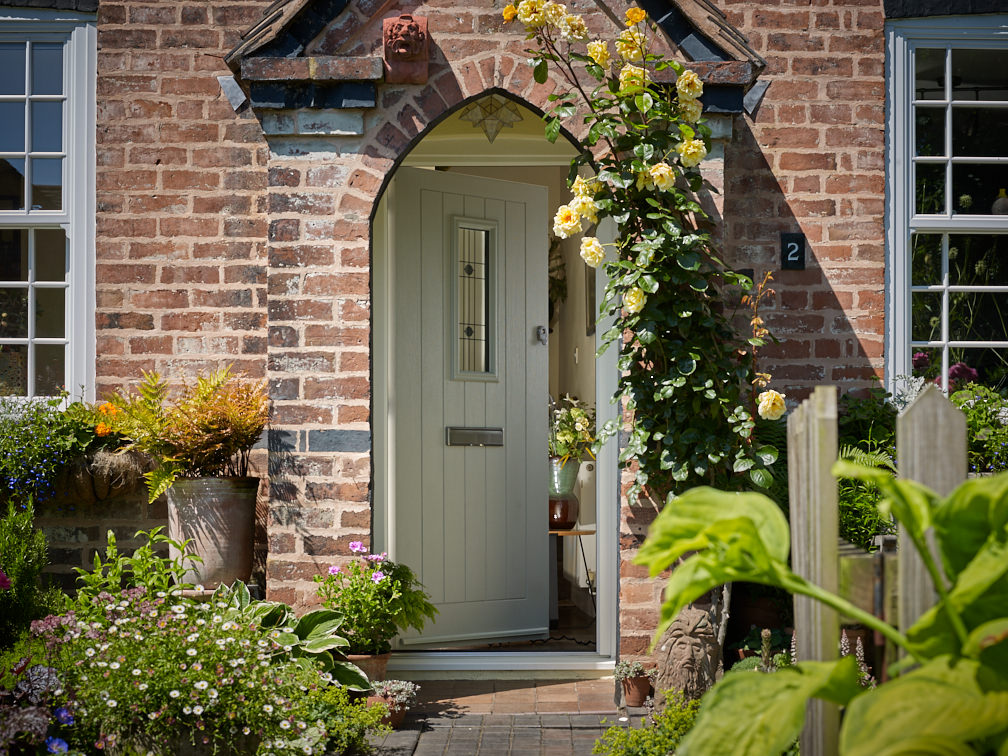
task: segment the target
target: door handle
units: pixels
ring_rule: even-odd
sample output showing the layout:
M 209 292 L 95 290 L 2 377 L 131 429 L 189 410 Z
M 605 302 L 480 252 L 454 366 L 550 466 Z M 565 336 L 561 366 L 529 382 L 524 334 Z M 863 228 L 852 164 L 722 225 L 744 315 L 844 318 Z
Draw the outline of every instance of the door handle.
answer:
M 548 344 L 548 327 L 540 325 L 536 327 L 535 335 L 540 344 L 544 345 L 544 346 Z

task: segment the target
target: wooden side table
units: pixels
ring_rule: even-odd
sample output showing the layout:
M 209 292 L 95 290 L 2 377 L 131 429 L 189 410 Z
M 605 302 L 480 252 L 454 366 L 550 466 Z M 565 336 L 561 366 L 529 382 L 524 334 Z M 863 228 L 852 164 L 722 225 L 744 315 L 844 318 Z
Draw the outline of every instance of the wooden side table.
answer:
M 549 531 L 550 539 L 550 622 L 558 620 L 558 602 L 557 595 L 558 577 L 556 565 L 557 545 L 556 538 L 567 537 L 576 537 L 586 572 L 586 581 L 593 607 L 597 610 L 594 592 L 594 587 L 587 561 L 582 539 L 583 536 L 597 534 L 595 529 L 551 530 Z

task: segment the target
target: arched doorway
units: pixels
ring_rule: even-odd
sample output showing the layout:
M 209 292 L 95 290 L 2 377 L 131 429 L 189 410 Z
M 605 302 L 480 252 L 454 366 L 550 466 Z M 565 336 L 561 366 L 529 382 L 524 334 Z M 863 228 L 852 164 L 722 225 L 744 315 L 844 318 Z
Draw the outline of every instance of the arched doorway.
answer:
M 442 613 L 423 635 L 405 638 L 405 649 L 441 649 L 395 655 L 393 669 L 512 669 L 605 668 L 615 651 L 617 477 L 614 448 L 581 471 L 581 537 L 549 537 L 546 510 L 546 442 L 549 394 L 573 393 L 595 402 L 602 422 L 615 412 L 609 403 L 615 380 L 615 356 L 598 365 L 595 360 L 594 301 L 602 282 L 587 276 L 573 239 L 557 247 L 567 263 L 567 298 L 551 320 L 547 313 L 547 272 L 553 211 L 570 197 L 565 182 L 575 147 L 562 139 L 553 144 L 544 138 L 541 116 L 515 102 L 516 120 L 491 138 L 462 105 L 419 138 L 387 184 L 372 220 L 373 282 L 374 529 L 376 546 L 416 569 Z M 557 621 L 560 607 L 549 589 L 567 580 L 575 610 L 582 613 L 580 643 L 550 641 L 550 619 Z M 555 573 L 549 568 L 558 548 L 562 557 Z M 554 629 L 553 636 L 577 640 L 577 635 Z M 545 328 L 549 345 L 539 342 Z

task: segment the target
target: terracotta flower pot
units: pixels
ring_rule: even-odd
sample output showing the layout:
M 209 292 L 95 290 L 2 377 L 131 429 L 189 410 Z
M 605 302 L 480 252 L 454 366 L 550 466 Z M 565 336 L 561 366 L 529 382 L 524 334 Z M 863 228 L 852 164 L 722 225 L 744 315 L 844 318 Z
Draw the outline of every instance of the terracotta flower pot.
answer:
M 642 707 L 651 690 L 651 678 L 645 675 L 625 679 L 621 681 L 625 705 L 634 708 Z
M 386 653 L 377 655 L 363 654 L 348 654 L 347 657 L 349 661 L 357 666 L 363 671 L 370 681 L 384 680 L 390 653 Z
M 186 573 L 185 580 L 209 588 L 230 584 L 237 580 L 246 581 L 251 577 L 256 497 L 259 485 L 259 478 L 239 478 L 209 477 L 192 479 L 178 479 L 166 493 L 168 504 L 168 534 L 171 539 L 180 542 L 191 539 L 189 548 L 204 560 Z M 181 556 L 176 548 L 169 548 L 170 558 Z
M 373 695 L 367 697 L 367 704 L 369 707 L 377 703 L 384 704 L 388 709 L 388 714 L 382 718 L 381 722 L 393 729 L 398 729 L 403 723 L 407 710 L 404 708 L 395 708 L 385 697 Z

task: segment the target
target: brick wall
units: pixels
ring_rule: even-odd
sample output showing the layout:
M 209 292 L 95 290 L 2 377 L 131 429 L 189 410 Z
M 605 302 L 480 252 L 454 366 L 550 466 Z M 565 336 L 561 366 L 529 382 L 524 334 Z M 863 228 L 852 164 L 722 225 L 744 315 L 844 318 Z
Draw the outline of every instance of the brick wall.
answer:
M 267 151 L 259 125 L 251 113 L 236 116 L 216 77 L 230 73 L 221 59 L 269 3 L 265 0 L 238 2 L 102 2 L 98 10 L 97 153 L 97 389 L 99 396 L 137 378 L 144 369 L 176 376 L 231 362 L 254 376 L 265 376 L 266 248 L 265 198 Z
M 775 387 L 786 392 L 792 401 L 803 397 L 816 382 L 837 383 L 843 389 L 868 387 L 883 374 L 884 323 L 884 20 L 881 0 L 819 0 L 801 4 L 780 0 L 759 3 L 719 0 L 719 6 L 769 64 L 760 79 L 771 83 L 756 117 L 739 116 L 726 162 L 725 229 L 729 257 L 739 266 L 774 271 L 776 300 L 766 320 L 781 343 L 763 350 Z M 806 271 L 780 271 L 779 233 L 801 231 L 808 239 Z

